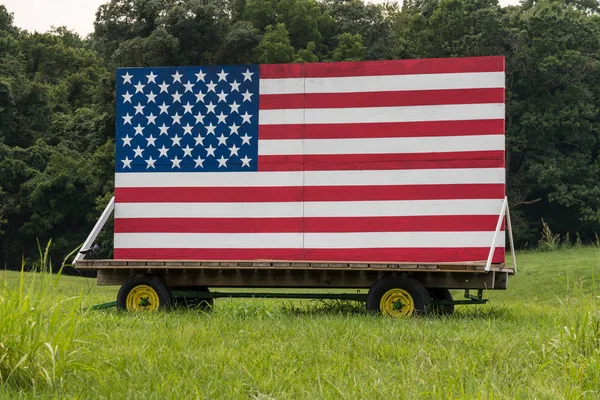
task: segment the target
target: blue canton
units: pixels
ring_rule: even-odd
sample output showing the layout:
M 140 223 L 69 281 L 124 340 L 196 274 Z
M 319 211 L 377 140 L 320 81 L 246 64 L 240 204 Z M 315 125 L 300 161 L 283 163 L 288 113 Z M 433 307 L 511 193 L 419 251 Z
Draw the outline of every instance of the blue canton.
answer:
M 181 172 L 256 171 L 258 154 L 258 126 L 259 68 L 255 65 L 239 66 L 178 67 L 158 68 L 118 68 L 117 74 L 116 172 Z

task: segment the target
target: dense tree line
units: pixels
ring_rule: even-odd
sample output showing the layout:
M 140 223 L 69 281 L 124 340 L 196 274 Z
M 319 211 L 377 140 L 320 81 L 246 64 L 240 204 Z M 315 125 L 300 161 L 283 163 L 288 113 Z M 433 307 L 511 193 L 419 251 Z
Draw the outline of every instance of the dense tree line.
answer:
M 93 33 L 84 39 L 63 26 L 44 33 L 30 33 L 15 26 L 9 10 L 0 5 L 0 261 L 17 265 L 22 257 L 36 256 L 38 238 L 42 243 L 52 238 L 56 256 L 62 257 L 82 242 L 112 194 L 114 162 L 115 67 L 255 63 L 273 63 L 501 55 L 507 56 L 506 97 L 507 160 L 508 190 L 518 245 L 531 246 L 538 240 L 542 217 L 557 233 L 579 233 L 585 241 L 600 231 L 600 3 L 596 0 L 525 0 L 518 6 L 500 7 L 497 0 L 405 0 L 403 4 L 372 4 L 354 0 L 113 0 L 98 8 Z M 110 248 L 110 226 L 102 239 Z

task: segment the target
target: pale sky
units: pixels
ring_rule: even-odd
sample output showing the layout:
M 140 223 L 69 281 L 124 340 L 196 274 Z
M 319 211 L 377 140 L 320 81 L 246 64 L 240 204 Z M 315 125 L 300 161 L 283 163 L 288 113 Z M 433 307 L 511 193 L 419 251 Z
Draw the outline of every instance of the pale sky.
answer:
M 0 0 L 0 4 L 7 6 L 8 11 L 14 14 L 14 24 L 19 27 L 31 31 L 39 31 L 44 32 L 48 30 L 53 26 L 60 26 L 64 25 L 80 34 L 80 35 L 85 36 L 93 31 L 93 24 L 98 6 L 109 0 Z M 500 5 L 517 4 L 519 0 L 500 0 Z M 368 0 L 366 1 L 379 2 L 384 0 Z

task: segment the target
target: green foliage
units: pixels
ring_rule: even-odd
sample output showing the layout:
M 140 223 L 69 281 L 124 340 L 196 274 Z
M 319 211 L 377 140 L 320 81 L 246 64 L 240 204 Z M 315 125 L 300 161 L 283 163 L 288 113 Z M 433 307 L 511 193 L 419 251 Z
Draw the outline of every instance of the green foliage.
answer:
M 364 59 L 364 55 L 365 49 L 362 43 L 362 38 L 360 34 L 353 35 L 349 33 L 344 33 L 337 36 L 338 42 L 338 46 L 332 51 L 331 58 L 335 61 L 359 61 Z
M 274 28 L 270 26 L 267 27 L 264 37 L 258 47 L 259 57 L 259 62 L 264 63 L 288 63 L 293 61 L 294 55 L 294 49 L 290 43 L 289 34 L 284 24 L 279 22 Z
M 93 34 L 85 39 L 62 26 L 45 33 L 23 31 L 14 25 L 12 13 L 0 4 L 0 263 L 18 264 L 23 254 L 29 260 L 36 251 L 31 246 L 37 236 L 44 240 L 53 236 L 57 253 L 80 244 L 93 225 L 99 210 L 113 194 L 115 114 L 115 67 L 179 65 L 306 62 L 499 55 L 506 56 L 507 187 L 517 246 L 549 247 L 538 242 L 546 220 L 560 240 L 569 232 L 578 232 L 574 247 L 593 240 L 595 232 L 600 232 L 600 22 L 597 0 L 527 0 L 516 6 L 501 7 L 497 0 L 405 0 L 401 5 L 349 0 L 109 0 L 97 10 Z M 107 248 L 112 240 L 110 233 L 100 235 Z

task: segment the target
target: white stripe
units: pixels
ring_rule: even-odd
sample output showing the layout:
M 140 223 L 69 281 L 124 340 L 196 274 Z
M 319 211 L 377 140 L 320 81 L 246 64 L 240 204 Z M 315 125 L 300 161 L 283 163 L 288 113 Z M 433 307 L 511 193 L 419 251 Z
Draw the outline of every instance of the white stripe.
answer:
M 197 249 L 208 248 L 299 248 L 313 249 L 340 248 L 451 248 L 476 247 L 489 247 L 493 238 L 493 232 L 372 232 L 350 233 L 260 233 L 252 234 L 236 233 L 115 233 L 114 248 L 193 248 Z M 497 237 L 496 246 L 504 247 L 504 234 Z
M 115 207 L 115 218 L 271 218 L 294 217 L 351 217 L 374 216 L 431 216 L 454 215 L 499 215 L 503 199 L 478 199 L 476 200 L 420 200 L 374 201 L 322 202 L 284 202 L 262 203 L 118 203 Z
M 422 137 L 394 138 L 324 139 L 290 140 L 268 140 L 260 142 L 259 155 L 291 155 L 314 154 L 390 154 L 453 152 L 474 151 L 505 150 L 505 135 L 485 135 L 477 136 Z
M 505 105 L 501 103 L 493 103 L 489 104 L 469 104 L 422 106 L 380 107 L 303 109 L 290 109 L 260 110 L 259 125 L 313 124 L 373 123 L 398 122 L 445 121 L 453 120 L 457 121 L 491 119 L 503 119 L 505 115 Z
M 260 94 L 324 93 L 368 92 L 387 91 L 420 90 L 462 89 L 479 88 L 504 88 L 505 82 L 505 72 L 482 72 L 478 73 L 457 73 L 372 76 L 320 78 L 296 78 L 260 79 Z
M 374 185 L 446 184 L 504 183 L 506 171 L 502 168 L 480 168 L 468 169 L 463 169 L 388 170 L 334 171 L 249 172 L 207 173 L 115 173 L 115 188 L 131 187 L 259 187 L 266 186 L 271 187 L 294 186 L 334 186 L 349 185 L 353 186 Z

